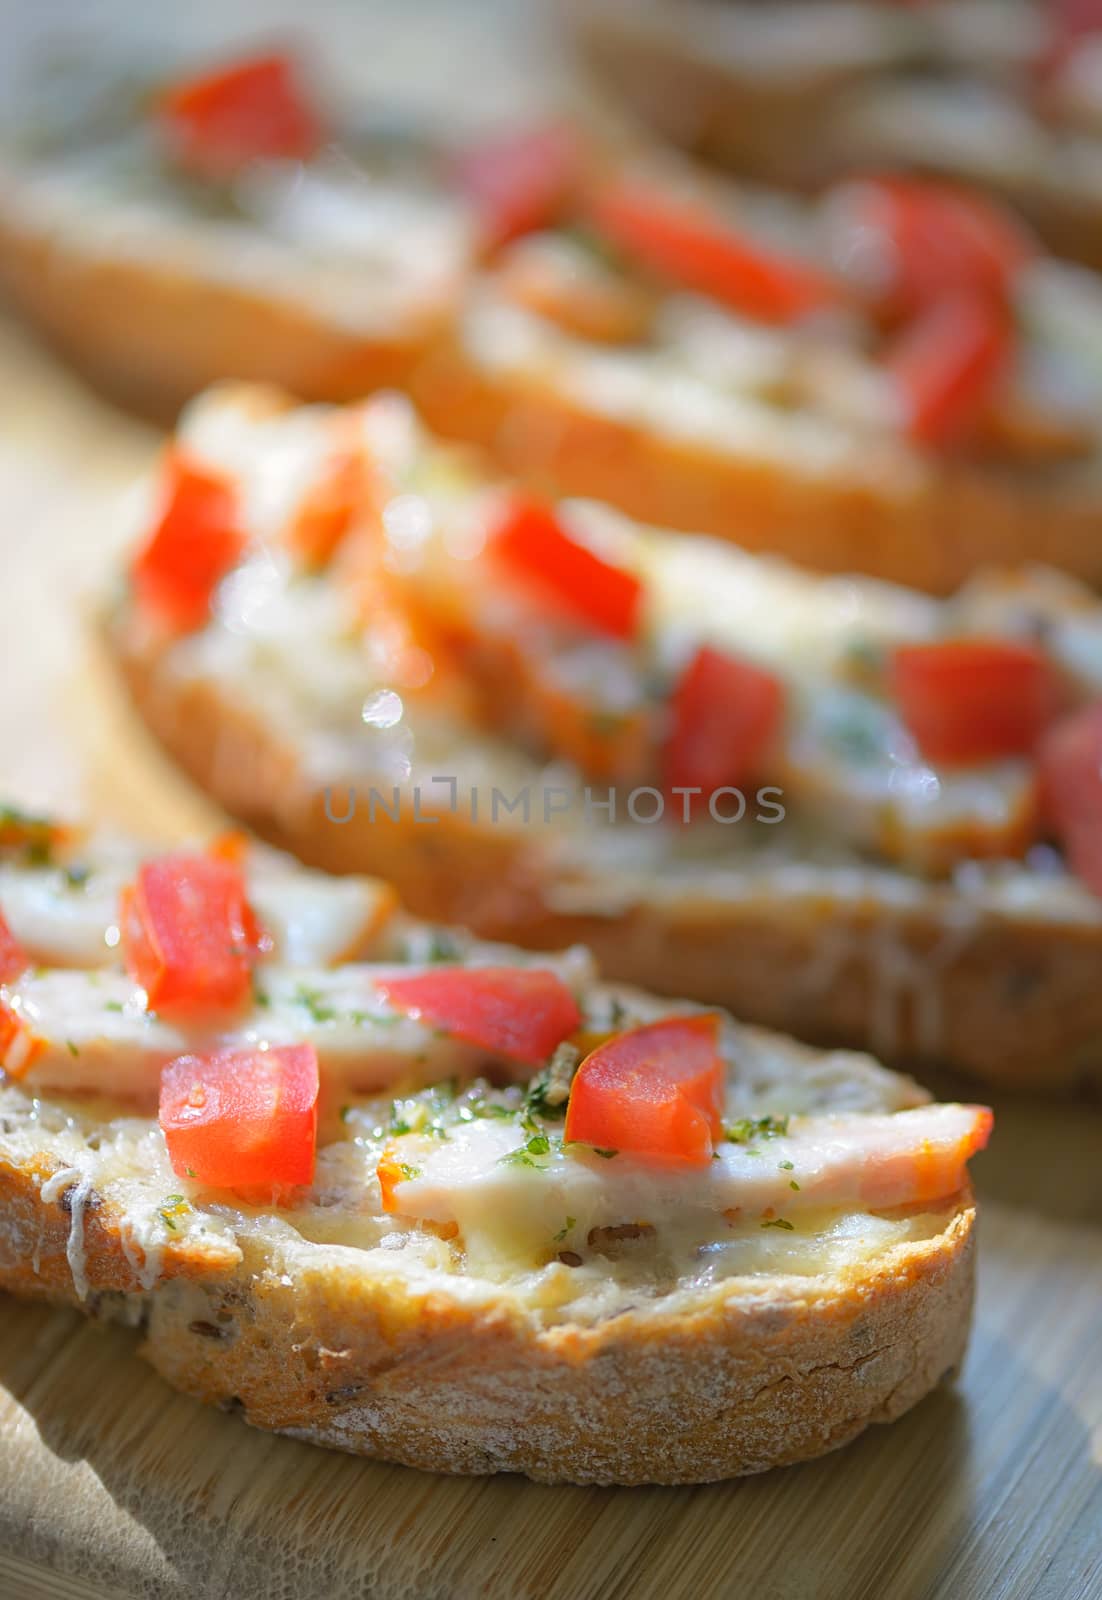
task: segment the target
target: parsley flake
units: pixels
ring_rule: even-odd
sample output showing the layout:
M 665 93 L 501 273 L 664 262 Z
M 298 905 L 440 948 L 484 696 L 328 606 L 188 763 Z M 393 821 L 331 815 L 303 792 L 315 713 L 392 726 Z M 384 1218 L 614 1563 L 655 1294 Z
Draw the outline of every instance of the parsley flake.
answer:
M 789 1121 L 787 1116 L 779 1118 L 767 1115 L 759 1118 L 744 1118 L 724 1128 L 724 1137 L 728 1142 L 744 1145 L 750 1144 L 754 1139 L 783 1136 L 787 1134 Z

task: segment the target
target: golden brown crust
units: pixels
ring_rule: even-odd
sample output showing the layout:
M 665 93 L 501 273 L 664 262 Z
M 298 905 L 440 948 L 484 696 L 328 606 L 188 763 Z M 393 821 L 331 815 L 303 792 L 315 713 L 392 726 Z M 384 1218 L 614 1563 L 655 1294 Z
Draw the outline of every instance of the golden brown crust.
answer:
M 786 472 L 775 463 L 721 451 L 698 440 L 663 438 L 645 427 L 590 411 L 548 387 L 479 369 L 458 340 L 438 345 L 414 375 L 412 394 L 428 426 L 442 435 L 481 445 L 506 469 L 558 493 L 603 499 L 646 522 L 734 540 L 744 549 L 778 554 L 818 571 L 860 573 L 936 593 L 951 593 L 981 567 L 1039 562 L 1069 572 L 1096 587 L 1102 585 L 1102 504 L 1096 483 L 1070 470 L 1029 476 L 945 460 L 904 493 L 897 484 L 808 477 Z
M 605 975 L 661 992 L 724 1005 L 744 1020 L 790 1031 L 819 1044 L 864 1047 L 900 1066 L 950 1065 L 999 1087 L 1097 1095 L 1102 1088 L 1102 991 L 1096 977 L 1102 950 L 1102 924 L 977 907 L 950 886 L 870 874 L 867 891 L 841 897 L 810 869 L 798 890 L 750 879 L 728 898 L 687 888 L 676 896 L 642 888 L 625 903 L 619 883 L 605 883 L 596 871 L 585 881 L 550 880 L 537 845 L 504 828 L 478 828 L 446 815 L 433 827 L 412 826 L 407 809 L 396 824 L 358 809 L 351 822 L 338 825 L 327 819 L 323 789 L 301 777 L 293 749 L 233 699 L 233 685 L 177 677 L 128 647 L 120 630 L 115 649 L 137 707 L 154 733 L 202 789 L 272 842 L 327 870 L 385 875 L 415 914 L 468 925 L 483 936 L 548 949 L 579 941 L 591 946 Z
M 140 1291 L 146 1261 L 142 1248 L 129 1240 L 123 1214 L 93 1188 L 81 1193 L 81 1177 L 45 1150 L 26 1162 L 0 1152 L 0 1288 L 24 1296 L 73 1301 L 76 1297 L 70 1248 L 76 1207 L 79 1236 L 78 1271 L 84 1272 L 90 1291 L 132 1293 Z M 178 1277 L 211 1280 L 234 1270 L 239 1253 L 235 1247 L 208 1241 L 168 1239 L 158 1259 L 157 1270 L 165 1279 Z
M 933 1239 L 894 1247 L 862 1270 L 827 1278 L 743 1280 L 700 1295 L 699 1309 L 665 1310 L 660 1300 L 594 1325 L 543 1326 L 505 1299 L 471 1306 L 443 1291 L 415 1289 L 337 1269 L 298 1270 L 289 1284 L 261 1264 L 243 1306 L 221 1286 L 176 1287 L 154 1297 L 146 1355 L 171 1383 L 209 1403 L 240 1402 L 250 1423 L 359 1453 L 375 1454 L 428 1470 L 470 1473 L 516 1471 L 544 1481 L 635 1484 L 709 1481 L 796 1462 L 844 1444 L 870 1424 L 897 1418 L 959 1363 L 965 1345 L 972 1298 L 974 1211 L 966 1200 Z
M 203 276 L 187 264 L 177 265 L 168 250 L 155 258 L 84 248 L 76 233 L 51 229 L 0 209 L 0 281 L 23 313 L 104 393 L 147 414 L 170 419 L 189 398 L 216 381 L 233 378 L 276 383 L 305 400 L 351 400 L 380 387 L 405 386 L 436 330 L 428 318 L 365 336 L 316 309 L 305 292 L 298 298 L 265 294 L 254 284 Z

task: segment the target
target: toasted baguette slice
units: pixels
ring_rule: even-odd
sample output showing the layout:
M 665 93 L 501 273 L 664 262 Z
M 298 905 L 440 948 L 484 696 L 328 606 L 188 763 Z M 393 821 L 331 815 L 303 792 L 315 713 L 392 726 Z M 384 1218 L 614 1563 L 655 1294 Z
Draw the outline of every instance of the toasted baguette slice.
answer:
M 551 234 L 524 241 L 475 282 L 457 319 L 415 372 L 411 392 L 427 422 L 438 434 L 484 446 L 505 469 L 560 493 L 598 498 L 650 522 L 730 540 L 749 550 L 775 553 L 821 572 L 859 573 L 945 595 L 987 566 L 1040 561 L 1102 585 L 1102 510 L 1096 467 L 1102 447 L 1102 284 L 1087 270 L 1043 258 L 1032 262 L 1014 279 L 1014 339 L 994 411 L 973 438 L 932 444 L 908 433 L 905 400 L 893 389 L 883 335 L 851 326 L 844 313 L 769 325 L 688 292 L 664 294 L 643 332 L 600 339 L 577 316 L 588 277 L 599 283 L 609 274 L 583 246 Z M 632 190 L 668 192 L 692 209 L 702 204 L 746 239 L 816 272 L 854 248 L 840 191 L 812 203 L 751 189 L 707 184 L 677 165 L 626 159 L 621 168 Z M 551 314 L 516 266 L 522 250 L 527 274 L 560 274 L 562 303 Z
M 986 1138 L 991 1115 L 977 1108 L 932 1105 L 916 1085 L 855 1054 L 822 1054 L 722 1018 L 716 1044 L 726 1072 L 722 1114 L 726 1137 L 703 1165 L 669 1164 L 563 1141 L 562 1048 L 540 1091 L 516 1083 L 517 1064 L 388 1008 L 375 989 L 379 977 L 443 958 L 451 968 L 540 962 L 570 984 L 581 1018 L 578 1041 L 605 1038 L 694 1008 L 597 983 L 582 951 L 540 959 L 414 922 L 359 879 L 332 884 L 249 853 L 246 881 L 255 900 L 277 879 L 284 902 L 319 935 L 307 965 L 291 965 L 285 937 L 255 971 L 256 1002 L 216 1042 L 313 1042 L 320 1062 L 321 1106 L 315 1179 L 266 1205 L 174 1169 L 154 1109 L 161 1066 L 171 1055 L 215 1042 L 202 1025 L 151 1017 L 142 994 L 90 937 L 121 859 L 93 838 L 56 838 L 49 858 L 8 837 L 1 903 L 12 933 L 66 966 L 9 979 L 0 1002 L 48 1040 L 29 1068 L 0 1081 L 0 1287 L 143 1325 L 145 1357 L 176 1387 L 267 1429 L 440 1472 L 519 1471 L 550 1482 L 701 1482 L 800 1460 L 845 1443 L 871 1422 L 897 1418 L 961 1361 L 972 1298 L 974 1209 L 964 1163 Z M 317 966 L 341 945 L 351 901 L 366 915 L 357 963 Z
M 563 19 L 582 57 L 639 117 L 681 146 L 757 181 L 804 188 L 853 172 L 906 167 L 988 187 L 1017 207 L 1056 253 L 1102 268 L 1097 194 L 1091 175 L 1102 125 L 1094 42 L 1084 33 L 1075 50 L 1054 49 L 1052 10 L 1029 0 L 953 0 L 916 12 L 884 0 L 859 4 L 796 0 L 729 0 L 720 7 L 694 0 L 563 0 Z
M 198 390 L 226 376 L 277 382 L 308 398 L 351 399 L 380 386 L 404 384 L 453 309 L 477 251 L 470 208 L 436 179 L 435 157 L 396 115 L 356 116 L 334 96 L 317 96 L 316 119 L 324 134 L 312 159 L 254 161 L 230 180 L 197 176 L 172 161 L 169 134 L 157 126 L 155 106 L 165 84 L 210 68 L 210 62 L 162 62 L 160 72 L 135 67 L 123 51 L 107 69 L 103 61 L 81 62 L 76 76 L 32 74 L 6 111 L 0 170 L 0 281 L 20 309 L 100 388 L 136 409 L 169 418 Z
M 783 785 L 793 815 L 774 828 L 748 814 L 739 826 L 654 824 L 654 790 L 631 818 L 623 785 L 616 823 L 600 805 L 606 790 L 563 762 L 550 770 L 505 720 L 519 672 L 498 663 L 497 722 L 471 713 L 468 683 L 443 654 L 426 689 L 397 689 L 375 588 L 363 592 L 340 562 L 311 578 L 288 558 L 285 538 L 309 472 L 291 489 L 282 466 L 293 439 L 300 466 L 311 438 L 318 462 L 351 415 L 393 499 L 376 508 L 415 589 L 428 583 L 409 569 L 441 540 L 469 566 L 447 589 L 457 603 L 485 602 L 484 631 L 500 622 L 503 605 L 471 554 L 502 496 L 423 438 L 399 401 L 380 399 L 353 413 L 283 412 L 275 396 L 223 391 L 192 409 L 180 437 L 189 454 L 237 483 L 243 505 L 267 508 L 252 554 L 221 586 L 209 624 L 183 637 L 164 637 L 125 593 L 108 618 L 109 641 L 144 720 L 196 781 L 233 814 L 313 865 L 386 876 L 419 913 L 466 924 L 485 936 L 551 949 L 578 939 L 591 945 L 609 974 L 647 987 L 726 1005 L 749 1020 L 793 1030 L 816 1042 L 867 1045 L 895 1062 L 950 1063 L 992 1083 L 1062 1093 L 1096 1088 L 1102 1077 L 1102 997 L 1092 976 L 1102 947 L 1102 906 L 1044 842 L 1006 860 L 1024 842 L 998 818 L 1032 782 L 1027 760 L 953 774 L 909 762 L 896 724 L 882 787 L 868 786 L 858 757 L 792 768 Z M 567 525 L 608 535 L 607 550 L 662 589 L 648 600 L 651 633 L 629 672 L 653 685 L 666 650 L 703 637 L 784 675 L 794 715 L 818 706 L 857 642 L 882 655 L 898 639 L 936 639 L 945 626 L 938 601 L 850 581 L 836 585 L 738 555 L 725 546 L 649 535 L 596 508 L 563 507 Z M 1012 637 L 1043 615 L 1052 657 L 1083 697 L 1097 696 L 1099 608 L 1059 575 L 1036 573 L 981 585 L 953 603 L 951 627 Z M 585 681 L 618 683 L 625 661 L 606 648 Z M 902 778 L 921 803 L 884 829 Z M 527 613 L 517 649 L 539 655 L 542 620 Z M 874 696 L 873 717 L 895 714 Z M 279 478 L 287 503 L 267 492 Z
M 946 594 L 984 564 L 1040 560 L 1102 585 L 1102 506 L 1096 466 L 1102 449 L 1102 291 L 1091 275 L 1035 262 L 1017 284 L 997 392 L 962 443 L 954 426 L 934 439 L 908 422 L 913 400 L 891 373 L 892 344 L 850 280 L 854 241 L 829 238 L 828 211 L 672 174 L 675 202 L 700 205 L 768 256 L 777 252 L 830 287 L 826 315 L 794 314 L 782 327 L 725 304 L 723 284 L 658 284 L 614 235 L 601 268 L 585 243 L 611 174 L 648 183 L 671 176 L 618 137 L 550 129 L 566 155 L 560 193 L 536 162 L 536 186 L 501 230 L 439 136 L 340 143 L 306 163 L 259 162 L 232 186 L 196 183 L 167 165 L 146 105 L 93 128 L 65 127 L 40 152 L 5 154 L 0 167 L 0 275 L 19 304 L 103 384 L 130 401 L 165 414 L 217 378 L 274 381 L 303 398 L 350 399 L 387 384 L 408 388 L 437 431 L 486 448 L 511 470 L 570 494 L 591 495 L 668 526 L 717 535 L 830 572 L 858 571 Z M 511 134 L 492 139 L 509 180 Z

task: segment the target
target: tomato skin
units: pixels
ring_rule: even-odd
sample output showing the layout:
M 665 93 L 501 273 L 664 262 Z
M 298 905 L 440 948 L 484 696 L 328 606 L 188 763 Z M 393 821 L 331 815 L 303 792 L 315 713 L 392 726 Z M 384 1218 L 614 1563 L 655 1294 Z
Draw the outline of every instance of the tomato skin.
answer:
M 705 1166 L 722 1131 L 723 1065 L 717 1047 L 719 1019 L 714 1013 L 669 1018 L 616 1035 L 588 1055 L 574 1075 L 563 1134 L 567 1143 L 578 1142 L 623 1153 Z
M 169 631 L 182 633 L 196 630 L 208 620 L 213 589 L 242 556 L 247 541 L 237 522 L 236 496 L 230 483 L 193 462 L 178 450 L 171 451 L 164 465 L 164 500 L 157 524 L 131 566 L 131 578 L 139 608 Z
M 812 266 L 757 243 L 699 205 L 640 182 L 627 180 L 605 186 L 593 198 L 591 222 L 624 254 L 659 277 L 709 297 L 742 314 L 769 323 L 787 324 L 839 303 L 841 293 L 833 281 Z
M 492 554 L 511 574 L 532 584 L 543 598 L 560 611 L 613 638 L 630 641 L 637 633 L 643 596 L 642 584 L 634 575 L 607 562 L 565 532 L 552 509 L 535 500 L 514 499 L 493 538 Z
M 965 292 L 995 303 L 1006 303 L 1018 273 L 1035 253 L 1031 238 L 1015 217 L 985 196 L 948 184 L 901 176 L 867 177 L 841 186 L 833 193 L 842 217 L 839 244 L 841 253 L 849 235 L 867 249 L 870 239 L 875 246 L 876 279 L 856 285 L 887 315 L 900 318 L 911 318 L 951 297 Z M 863 253 L 855 251 L 854 258 L 859 271 Z
M 297 79 L 295 65 L 289 56 L 276 53 L 240 61 L 173 86 L 161 98 L 157 115 L 168 146 L 180 167 L 208 180 L 228 180 L 255 158 L 309 161 L 322 143 L 322 128 Z
M 894 652 L 889 669 L 889 682 L 902 719 L 926 760 L 948 766 L 976 763 L 1029 754 L 1059 710 L 1061 694 L 1059 679 L 1047 657 L 1034 646 L 1004 639 L 962 638 L 901 646 Z
M 382 980 L 376 986 L 395 1009 L 440 1028 L 458 1038 L 492 1052 L 530 1065 L 540 1064 L 580 1025 L 581 1015 L 571 990 L 556 973 L 544 968 L 498 967 L 466 968 L 441 966 L 420 974 Z
M 1093 893 L 1102 896 L 1102 703 L 1094 703 L 1062 718 L 1050 728 L 1040 743 L 1038 758 L 1042 812 L 1064 850 L 1070 869 Z
M 700 788 L 705 796 L 725 786 L 737 787 L 755 775 L 779 729 L 785 709 L 785 688 L 777 676 L 749 661 L 703 646 L 697 651 L 677 683 L 672 698 L 673 725 L 664 756 L 664 776 L 667 789 Z
M 470 147 L 459 156 L 454 169 L 455 181 L 478 213 L 483 244 L 492 251 L 522 236 L 551 226 L 563 216 L 580 178 L 580 153 L 573 133 L 565 126 L 552 124 L 499 136 Z
M 120 906 L 121 947 L 126 970 L 145 989 L 151 1010 L 185 1018 L 240 1009 L 250 997 L 252 965 L 265 939 L 247 900 L 241 867 L 231 861 L 203 854 L 179 852 L 143 864 L 134 883 L 123 890 Z
M 6 919 L 0 910 L 0 985 L 12 982 L 26 971 L 30 964 L 30 960 L 20 943 L 11 930 Z
M 311 1183 L 315 1164 L 319 1085 L 318 1060 L 313 1046 L 307 1045 L 223 1050 L 181 1056 L 162 1069 L 159 1119 L 175 1174 L 215 1187 L 239 1190 Z
M 1012 348 L 1012 328 L 1004 308 L 979 296 L 962 293 L 944 298 L 925 311 L 905 330 L 887 357 L 887 371 L 902 407 L 904 430 L 916 443 L 941 448 L 964 438 L 980 422 L 1005 373 Z

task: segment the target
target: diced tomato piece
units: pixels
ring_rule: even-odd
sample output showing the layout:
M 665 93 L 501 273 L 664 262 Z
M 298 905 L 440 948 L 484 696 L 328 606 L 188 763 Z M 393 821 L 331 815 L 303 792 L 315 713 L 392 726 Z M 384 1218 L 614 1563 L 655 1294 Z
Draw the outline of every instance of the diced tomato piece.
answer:
M 173 156 L 184 169 L 204 178 L 220 181 L 231 177 L 254 159 L 309 160 L 316 154 L 323 137 L 321 124 L 299 81 L 296 65 L 286 54 L 276 53 L 237 62 L 173 86 L 159 101 L 158 116 Z
M 4 915 L 0 911 L 0 984 L 10 983 L 26 971 L 30 964 L 29 958 L 10 928 Z
M 218 583 L 239 560 L 247 542 L 237 520 L 236 498 L 232 485 L 174 450 L 165 463 L 163 504 L 156 526 L 132 565 L 131 575 L 138 604 L 171 631 L 185 632 L 200 628 L 208 618 L 212 594 Z
M 1061 719 L 1043 737 L 1038 752 L 1042 812 L 1064 850 L 1071 870 L 1093 893 L 1102 896 L 1102 703 L 1094 703 Z
M 494 138 L 463 151 L 455 165 L 455 179 L 460 190 L 468 197 L 478 214 L 483 242 L 492 250 L 522 235 L 550 227 L 562 217 L 579 182 L 580 154 L 574 134 L 564 126 L 552 124 Z
M 580 1025 L 581 1017 L 575 998 L 563 980 L 549 969 L 512 967 L 441 967 L 417 974 L 380 981 L 379 990 L 394 1008 L 481 1048 L 529 1064 L 540 1064 Z
M 252 967 L 266 940 L 248 903 L 240 865 L 205 854 L 177 853 L 143 864 L 135 883 L 123 890 L 120 907 L 120 927 L 123 958 L 128 972 L 146 991 L 150 1008 L 161 1013 L 188 1016 L 239 1009 L 249 997 Z
M 493 539 L 492 549 L 496 558 L 515 576 L 531 584 L 557 611 L 588 624 L 611 637 L 630 641 L 637 631 L 643 594 L 642 583 L 632 574 L 609 563 L 567 533 L 551 509 L 539 502 L 519 499 L 512 503 Z
M 1030 753 L 1059 710 L 1062 691 L 1057 673 L 1044 653 L 1032 645 L 1009 640 L 976 637 L 903 645 L 895 651 L 890 667 L 890 685 L 902 719 L 927 760 L 948 765 L 980 763 Z
M 315 1163 L 319 1084 L 318 1060 L 314 1047 L 306 1044 L 268 1048 L 221 1049 L 210 1053 L 183 1055 L 165 1066 L 161 1076 L 159 1119 L 175 1174 L 213 1186 L 240 1190 L 306 1184 L 312 1181 Z
M 706 1164 L 721 1133 L 724 1073 L 717 1043 L 719 1018 L 712 1013 L 692 1016 L 674 1017 L 618 1034 L 592 1052 L 579 1066 L 572 1084 L 564 1132 L 565 1140 L 620 1152 L 694 1164 Z
M 675 686 L 672 701 L 672 729 L 664 755 L 664 777 L 667 788 L 701 788 L 704 797 L 723 787 L 736 787 L 757 774 L 780 728 L 785 708 L 785 687 L 774 674 L 752 662 L 703 645 L 697 652 Z
M 839 286 L 813 266 L 750 238 L 699 204 L 659 192 L 653 187 L 627 181 L 602 188 L 593 200 L 592 222 L 627 257 L 664 279 L 710 297 L 744 315 L 770 323 L 786 324 L 840 302 Z
M 1049 0 L 1046 9 L 1049 31 L 1049 36 L 1046 47 L 1037 63 L 1037 70 L 1042 79 L 1058 72 L 1065 66 L 1083 40 L 1102 30 L 1102 0 Z
M 1012 346 L 1012 331 L 1004 308 L 977 296 L 961 295 L 936 303 L 904 331 L 888 358 L 888 373 L 902 406 L 905 429 L 912 439 L 923 445 L 942 446 L 959 440 L 978 424 L 1004 376 Z
M 836 249 L 842 270 L 849 270 L 860 289 L 880 308 L 894 316 L 911 317 L 959 294 L 974 294 L 989 301 L 1005 302 L 1018 273 L 1035 252 L 1032 241 L 1019 221 L 990 198 L 951 185 L 904 177 L 858 179 L 836 191 L 834 214 L 842 219 Z

